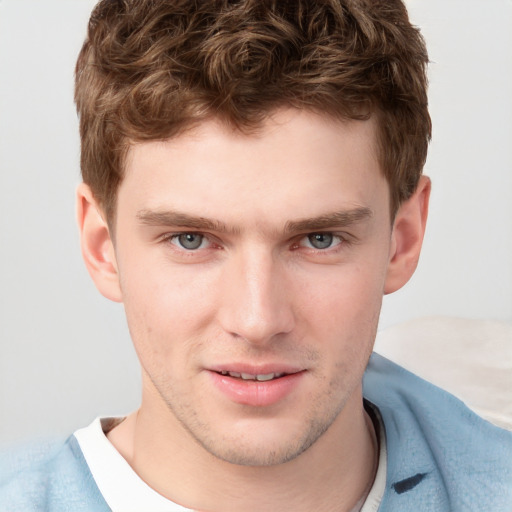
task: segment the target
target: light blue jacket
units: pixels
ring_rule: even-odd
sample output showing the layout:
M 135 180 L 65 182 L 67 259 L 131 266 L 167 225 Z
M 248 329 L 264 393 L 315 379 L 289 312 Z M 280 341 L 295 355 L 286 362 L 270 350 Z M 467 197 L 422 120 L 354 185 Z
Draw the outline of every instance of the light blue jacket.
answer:
M 373 354 L 364 378 L 364 397 L 378 407 L 384 423 L 388 456 L 386 491 L 379 512 L 512 512 L 512 433 L 493 426 L 473 413 L 461 402 L 449 394 L 422 380 L 377 354 Z M 101 512 L 110 510 L 100 493 L 89 470 L 76 439 L 72 436 L 62 445 L 37 452 L 17 454 L 15 460 L 3 460 L 0 466 L 0 511 L 17 512 L 47 511 L 56 512 Z
M 388 455 L 386 492 L 379 510 L 383 512 L 512 512 L 512 433 L 494 426 L 477 416 L 455 397 L 423 380 L 379 355 L 373 354 L 364 378 L 364 397 L 378 407 L 384 422 Z

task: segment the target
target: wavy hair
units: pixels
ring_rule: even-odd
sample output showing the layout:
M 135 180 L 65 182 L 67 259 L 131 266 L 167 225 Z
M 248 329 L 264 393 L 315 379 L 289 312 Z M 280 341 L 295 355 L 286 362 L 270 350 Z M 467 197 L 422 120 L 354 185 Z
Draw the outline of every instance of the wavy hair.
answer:
M 110 220 L 114 215 L 117 189 L 122 179 L 124 159 L 131 143 L 174 137 L 208 117 L 216 117 L 239 130 L 250 132 L 273 110 L 285 106 L 308 110 L 341 119 L 363 120 L 373 115 L 377 117 L 379 162 L 390 187 L 392 214 L 415 190 L 424 165 L 431 133 L 431 123 L 428 111 L 426 69 L 428 58 L 423 39 L 417 28 L 410 24 L 406 8 L 399 0 L 101 0 L 92 12 L 86 37 L 76 65 L 75 99 L 80 122 L 82 175 Z

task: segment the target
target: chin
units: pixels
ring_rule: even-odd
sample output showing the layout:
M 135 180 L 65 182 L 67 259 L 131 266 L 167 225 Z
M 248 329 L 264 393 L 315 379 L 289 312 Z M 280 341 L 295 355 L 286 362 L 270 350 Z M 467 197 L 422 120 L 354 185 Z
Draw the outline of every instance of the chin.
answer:
M 238 436 L 234 433 L 230 436 L 215 436 L 213 440 L 207 436 L 200 438 L 192 433 L 196 440 L 203 448 L 216 458 L 235 465 L 253 467 L 265 467 L 279 465 L 289 462 L 297 458 L 319 440 L 328 429 L 337 415 L 327 421 L 322 422 L 305 420 L 297 423 L 282 422 L 272 425 L 269 419 L 245 425 L 243 429 L 243 433 Z

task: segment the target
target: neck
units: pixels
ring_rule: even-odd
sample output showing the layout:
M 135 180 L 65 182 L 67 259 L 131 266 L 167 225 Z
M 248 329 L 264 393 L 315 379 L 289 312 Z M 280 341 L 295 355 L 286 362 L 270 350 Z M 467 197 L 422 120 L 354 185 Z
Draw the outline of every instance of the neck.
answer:
M 255 467 L 234 465 L 219 459 L 205 451 L 169 412 L 143 406 L 108 434 L 108 438 L 142 479 L 163 496 L 188 508 L 207 511 L 248 510 L 268 511 L 287 510 L 297 512 L 315 510 L 351 511 L 364 498 L 372 484 L 376 472 L 377 451 L 372 423 L 364 410 L 360 388 L 354 393 L 329 429 L 307 450 L 291 461 L 273 466 Z

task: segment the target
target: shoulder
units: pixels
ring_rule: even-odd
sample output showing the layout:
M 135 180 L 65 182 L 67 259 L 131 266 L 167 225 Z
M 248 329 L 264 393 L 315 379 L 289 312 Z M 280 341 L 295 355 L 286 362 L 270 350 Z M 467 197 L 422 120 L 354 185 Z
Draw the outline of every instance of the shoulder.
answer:
M 408 510 L 406 503 L 416 505 L 415 510 L 436 511 L 447 510 L 483 510 L 509 512 L 512 508 L 512 433 L 492 425 L 469 410 L 460 400 L 377 354 L 373 354 L 364 377 L 364 397 L 378 407 L 383 420 L 388 454 L 387 474 L 387 490 L 382 510 Z
M 48 442 L 35 444 L 2 454 L 0 461 L 0 510 L 8 510 L 13 512 L 52 511 L 106 511 L 110 510 L 100 494 L 75 438 L 71 436 L 68 440 L 59 442 Z

